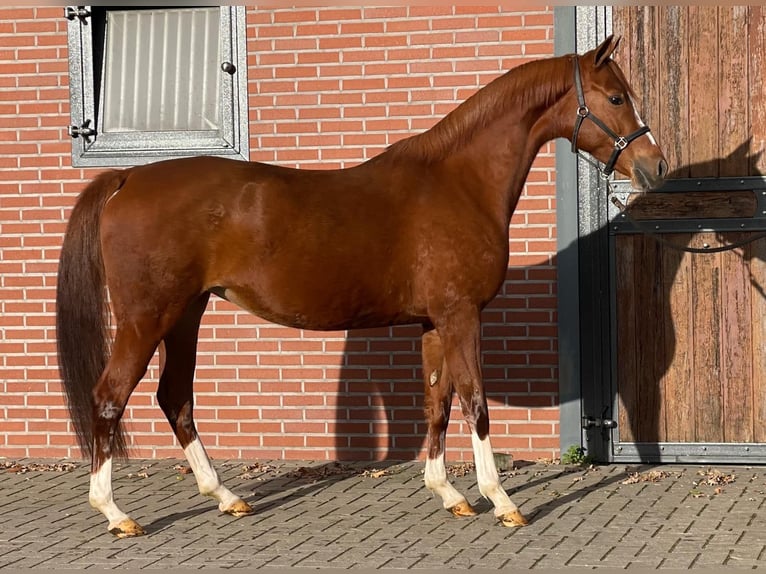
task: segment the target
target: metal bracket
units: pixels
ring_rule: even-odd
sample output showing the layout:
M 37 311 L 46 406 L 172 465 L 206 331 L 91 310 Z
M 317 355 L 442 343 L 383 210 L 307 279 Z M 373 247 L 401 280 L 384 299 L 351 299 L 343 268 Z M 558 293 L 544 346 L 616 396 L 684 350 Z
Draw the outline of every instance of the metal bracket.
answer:
M 91 16 L 91 12 L 86 8 L 82 6 L 66 6 L 64 15 L 67 19 L 71 21 L 77 18 L 83 21 L 87 18 Z

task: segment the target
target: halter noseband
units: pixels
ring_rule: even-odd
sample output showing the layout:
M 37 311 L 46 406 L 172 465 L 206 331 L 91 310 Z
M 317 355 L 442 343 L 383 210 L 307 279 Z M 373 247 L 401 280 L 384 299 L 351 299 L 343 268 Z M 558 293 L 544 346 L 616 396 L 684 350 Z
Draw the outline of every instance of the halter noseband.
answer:
M 614 144 L 614 148 L 610 157 L 602 170 L 597 164 L 596 166 L 603 178 L 607 179 L 612 173 L 617 160 L 621 152 L 634 140 L 650 131 L 649 126 L 642 126 L 628 136 L 619 136 L 590 111 L 585 102 L 578 57 L 574 56 L 574 82 L 578 101 L 577 118 L 575 123 L 572 141 L 572 152 L 582 155 L 577 147 L 577 140 L 581 126 L 585 119 L 589 119 L 594 123 L 612 139 Z

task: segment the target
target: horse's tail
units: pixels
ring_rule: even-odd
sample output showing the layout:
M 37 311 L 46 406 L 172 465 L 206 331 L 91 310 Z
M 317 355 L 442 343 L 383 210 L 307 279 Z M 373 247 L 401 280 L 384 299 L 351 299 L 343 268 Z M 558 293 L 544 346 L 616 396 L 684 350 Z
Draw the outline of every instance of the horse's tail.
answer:
M 82 191 L 71 214 L 62 245 L 58 271 L 56 302 L 56 320 L 58 363 L 70 414 L 82 454 L 92 457 L 92 426 L 94 414 L 93 390 L 106 366 L 111 343 L 109 333 L 109 309 L 106 293 L 105 276 L 99 234 L 101 213 L 109 197 L 123 185 L 127 172 L 112 170 L 99 175 Z M 118 427 L 113 438 L 112 451 L 118 456 L 125 456 L 127 451 L 124 432 Z

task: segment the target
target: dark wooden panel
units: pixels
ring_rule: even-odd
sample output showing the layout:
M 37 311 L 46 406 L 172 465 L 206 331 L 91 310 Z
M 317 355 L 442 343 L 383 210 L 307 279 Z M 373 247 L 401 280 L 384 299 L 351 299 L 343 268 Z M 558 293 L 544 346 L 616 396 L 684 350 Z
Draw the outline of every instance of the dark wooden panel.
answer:
M 757 442 L 766 442 L 766 238 L 751 243 L 749 254 L 748 268 L 751 286 L 752 340 L 752 355 L 753 407 L 753 422 L 754 428 L 753 439 Z
M 724 441 L 729 442 L 752 442 L 752 426 L 753 416 L 751 354 L 751 304 L 750 297 L 751 287 L 741 248 L 721 253 L 721 293 L 722 309 L 721 332 L 722 360 L 722 379 L 724 402 Z M 731 243 L 747 239 L 748 233 L 725 233 L 722 238 L 724 242 Z
M 757 205 L 757 200 L 753 191 L 726 191 L 718 192 L 663 193 L 659 192 L 632 195 L 628 204 L 628 212 L 631 218 L 639 220 L 646 219 L 663 219 L 736 218 L 750 218 L 756 215 Z
M 618 411 L 618 425 L 621 441 L 634 443 L 635 437 L 631 425 L 631 421 L 636 411 L 637 397 L 636 331 L 635 325 L 636 311 L 634 284 L 634 242 L 637 237 L 625 235 L 616 237 L 616 248 L 618 255 L 616 259 L 616 292 L 617 354 L 616 358 Z
M 663 308 L 662 260 L 660 245 L 650 236 L 636 236 L 634 247 L 635 268 L 634 281 L 636 296 L 636 351 L 638 398 L 634 419 L 632 423 L 636 437 L 640 442 L 657 442 L 665 433 L 664 422 L 661 418 L 661 396 L 660 382 L 665 369 L 665 354 Z
M 663 334 L 665 349 L 665 372 L 662 378 L 663 404 L 662 412 L 665 423 L 666 434 L 660 439 L 667 442 L 690 442 L 694 440 L 694 410 L 695 398 L 692 384 L 692 353 L 694 340 L 691 325 L 691 265 L 692 255 L 677 250 L 664 248 L 663 253 L 663 285 L 665 305 L 663 312 L 664 327 Z M 692 234 L 674 234 L 667 238 L 678 245 L 688 245 L 692 238 Z
M 693 358 L 694 366 L 691 382 L 694 386 L 695 401 L 695 439 L 700 442 L 722 442 L 724 437 L 723 430 L 723 404 L 721 392 L 720 336 L 721 296 L 720 273 L 720 253 L 693 257 L 693 277 L 691 289 L 692 325 L 694 336 Z M 700 249 L 704 243 L 714 244 L 716 238 L 714 233 L 701 233 L 695 235 L 689 245 Z

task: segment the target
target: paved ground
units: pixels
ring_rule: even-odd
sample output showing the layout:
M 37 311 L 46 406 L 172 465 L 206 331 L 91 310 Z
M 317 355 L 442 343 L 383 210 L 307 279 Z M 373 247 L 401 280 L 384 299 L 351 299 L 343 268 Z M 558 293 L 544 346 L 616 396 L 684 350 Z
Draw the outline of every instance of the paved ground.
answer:
M 212 501 L 198 495 L 193 475 L 184 473 L 181 461 L 134 461 L 116 467 L 114 485 L 118 503 L 149 531 L 146 537 L 120 540 L 107 533 L 105 520 L 87 505 L 88 467 L 79 463 L 73 470 L 58 471 L 56 461 L 0 461 L 0 567 L 38 570 L 100 568 L 158 569 L 243 568 L 346 569 L 490 569 L 635 568 L 650 571 L 657 569 L 766 568 L 766 467 L 638 466 L 615 465 L 584 468 L 535 463 L 502 473 L 503 484 L 531 522 L 527 528 L 507 529 L 495 523 L 489 505 L 479 496 L 470 464 L 450 467 L 450 478 L 480 512 L 476 518 L 453 519 L 422 485 L 422 463 L 383 465 L 267 461 L 256 464 L 216 461 L 216 465 L 226 484 L 256 507 L 256 515 L 237 519 L 220 514 Z

